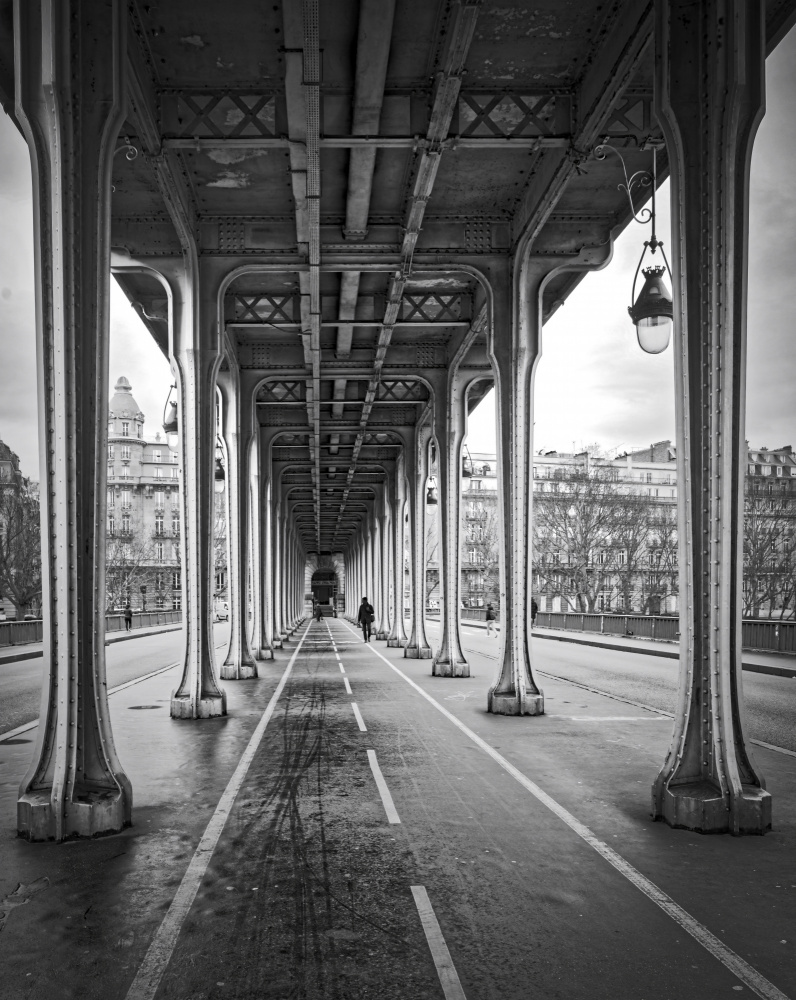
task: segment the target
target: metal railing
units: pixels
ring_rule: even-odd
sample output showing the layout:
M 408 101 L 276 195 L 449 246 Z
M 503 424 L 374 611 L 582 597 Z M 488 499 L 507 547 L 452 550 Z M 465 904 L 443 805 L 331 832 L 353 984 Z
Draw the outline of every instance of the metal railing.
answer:
M 39 620 L 29 620 L 25 621 L 0 621 L 0 647 L 19 645 L 43 641 L 43 622 Z M 133 613 L 132 630 L 182 622 L 182 612 L 173 610 L 165 611 L 156 611 Z M 123 614 L 106 615 L 106 633 L 122 631 L 126 628 Z
M 675 642 L 679 640 L 679 621 L 678 617 L 658 616 L 546 612 L 538 612 L 536 619 L 536 627 L 564 630 L 592 632 L 609 635 L 629 636 Z M 743 620 L 742 627 L 742 640 L 743 648 L 794 654 L 796 650 L 796 621 L 762 620 Z

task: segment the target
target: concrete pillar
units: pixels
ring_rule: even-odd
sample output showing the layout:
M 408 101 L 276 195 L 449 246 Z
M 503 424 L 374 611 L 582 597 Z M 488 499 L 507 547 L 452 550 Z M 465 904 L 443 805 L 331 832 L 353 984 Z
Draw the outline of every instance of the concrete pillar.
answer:
M 219 373 L 218 385 L 222 398 L 222 431 L 227 453 L 227 528 L 229 559 L 228 575 L 230 599 L 230 642 L 225 660 L 220 669 L 221 679 L 243 679 L 257 677 L 257 667 L 249 642 L 249 601 L 250 451 L 254 428 L 253 401 L 250 394 L 241 392 L 240 373 L 232 367 Z
M 470 669 L 462 649 L 460 630 L 460 562 L 461 476 L 462 450 L 466 427 L 467 378 L 458 371 L 449 376 L 446 385 L 435 394 L 435 428 L 439 448 L 438 461 L 439 499 L 438 517 L 439 531 L 439 559 L 442 605 L 442 629 L 440 645 L 432 667 L 432 673 L 437 676 L 470 676 Z
M 265 540 L 261 478 L 260 473 L 260 447 L 258 436 L 254 435 L 250 452 L 250 497 L 249 501 L 250 521 L 251 584 L 252 590 L 251 601 L 254 619 L 252 630 L 251 647 L 256 660 L 272 659 L 272 650 L 267 647 L 265 635 L 263 584 L 264 580 Z
M 77 6 L 28 0 L 15 3 L 14 25 L 17 60 L 16 115 L 30 149 L 33 179 L 36 258 L 36 309 L 39 409 L 45 676 L 40 722 L 32 762 L 22 783 L 18 803 L 18 833 L 33 842 L 117 832 L 131 823 L 132 790 L 115 751 L 107 704 L 105 668 L 105 527 L 107 420 L 107 358 L 110 251 L 109 233 L 111 168 L 118 134 L 125 117 L 126 8 L 90 1 Z
M 609 241 L 602 247 L 583 249 L 577 257 L 532 256 L 526 243 L 519 248 L 512 267 L 493 271 L 493 322 L 490 334 L 490 355 L 495 376 L 498 411 L 498 467 L 500 479 L 499 509 L 501 517 L 501 567 L 500 598 L 501 624 L 499 662 L 496 679 L 488 694 L 488 711 L 496 714 L 527 715 L 544 714 L 543 696 L 533 677 L 530 645 L 531 627 L 532 549 L 533 376 L 541 345 L 542 297 L 546 283 L 561 270 L 583 270 L 602 267 L 610 258 L 611 246 Z
M 742 605 L 745 381 L 747 256 L 749 171 L 754 135 L 764 112 L 765 6 L 760 0 L 739 4 L 702 0 L 686 5 L 679 0 L 656 0 L 656 113 L 665 134 L 671 168 L 675 320 L 674 347 L 678 482 L 678 528 L 680 552 L 680 692 L 672 745 L 652 791 L 654 817 L 675 826 L 706 833 L 762 834 L 771 827 L 771 797 L 754 762 L 743 733 L 741 613 Z M 671 61 L 671 52 L 677 52 L 676 71 Z
M 262 659 L 267 660 L 274 658 L 274 635 L 273 536 L 273 519 L 271 477 L 271 471 L 267 459 L 268 450 L 262 442 L 259 448 L 260 470 L 259 476 L 260 500 L 258 507 L 261 517 L 260 526 L 261 580 L 261 625 L 260 654 Z
M 404 651 L 405 657 L 423 659 L 432 657 L 433 652 L 427 640 L 425 632 L 425 515 L 429 465 L 428 450 L 431 437 L 431 428 L 426 424 L 416 429 L 413 461 L 407 464 L 409 487 L 409 499 L 411 546 L 410 571 L 412 582 L 413 611 L 410 637 Z
M 392 623 L 387 642 L 388 647 L 396 648 L 405 646 L 407 639 L 404 618 L 404 532 L 406 497 L 405 458 L 402 454 L 397 463 L 393 483 L 392 510 L 392 533 L 391 538 L 392 552 L 391 561 L 393 588 Z

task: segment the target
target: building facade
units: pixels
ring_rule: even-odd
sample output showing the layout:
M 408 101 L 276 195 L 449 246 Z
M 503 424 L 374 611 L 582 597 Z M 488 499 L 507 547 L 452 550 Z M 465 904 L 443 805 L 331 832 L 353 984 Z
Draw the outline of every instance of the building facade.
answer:
M 106 579 L 108 611 L 120 611 L 129 604 L 136 610 L 179 609 L 181 592 L 180 527 L 180 471 L 176 442 L 159 433 L 150 439 L 144 433 L 144 416 L 132 394 L 132 388 L 125 376 L 117 380 L 109 405 L 108 424 L 108 485 L 107 506 Z

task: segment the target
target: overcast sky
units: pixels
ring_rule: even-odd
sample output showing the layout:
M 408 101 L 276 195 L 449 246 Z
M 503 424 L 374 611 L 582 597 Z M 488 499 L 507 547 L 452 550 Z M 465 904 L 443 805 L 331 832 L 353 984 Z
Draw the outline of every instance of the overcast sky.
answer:
M 613 259 L 603 271 L 587 276 L 543 330 L 543 354 L 537 368 L 534 449 L 567 451 L 595 441 L 611 452 L 674 437 L 672 351 L 653 357 L 640 351 L 627 313 L 634 270 L 648 229 L 632 224 L 616 243 Z M 796 190 L 792 171 L 796 148 L 796 31 L 792 31 L 767 62 L 767 113 L 758 133 L 753 160 L 750 236 L 747 402 L 747 437 L 754 446 L 796 445 L 796 325 L 793 290 L 796 267 Z M 24 473 L 38 479 L 36 377 L 30 170 L 26 146 L 9 119 L 0 111 L 0 387 L 0 438 L 19 454 Z M 122 294 L 112 282 L 110 382 L 125 374 L 147 419 L 147 434 L 154 435 L 159 426 L 170 381 L 169 367 Z M 471 417 L 468 444 L 473 451 L 494 450 L 493 402 L 491 394 Z M 668 186 L 659 197 L 659 234 L 669 251 Z

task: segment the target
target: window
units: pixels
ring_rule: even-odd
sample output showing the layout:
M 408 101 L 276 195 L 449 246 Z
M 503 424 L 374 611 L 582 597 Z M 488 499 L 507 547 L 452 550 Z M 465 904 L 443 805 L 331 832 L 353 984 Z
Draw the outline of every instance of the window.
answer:
M 112 536 L 114 533 L 115 527 L 115 523 L 113 515 L 109 515 L 108 520 L 108 533 Z
M 112 434 L 114 430 L 114 420 L 111 418 L 108 423 L 108 432 Z
M 114 507 L 115 503 L 115 491 L 111 489 L 107 491 L 107 506 L 110 510 Z
M 767 465 L 765 465 L 761 467 L 762 475 L 767 476 L 771 475 L 771 467 Z
M 551 596 L 545 596 L 545 612 L 552 612 L 554 608 L 554 598 Z
M 158 561 L 162 561 L 164 557 L 164 542 L 157 542 L 155 545 L 155 559 Z
M 130 478 L 130 470 L 129 466 L 123 466 L 120 474 L 122 479 L 126 479 Z
M 122 436 L 129 436 L 129 421 L 122 421 Z
M 160 463 L 162 460 L 162 453 L 160 449 L 156 449 L 153 453 L 153 461 L 156 463 Z
M 170 460 L 173 464 L 177 464 L 178 462 L 178 456 L 176 451 L 173 451 L 170 456 Z
M 752 463 L 748 467 L 749 476 L 750 475 L 754 475 L 755 473 L 755 467 Z
M 114 445 L 110 444 L 108 446 L 108 457 L 111 461 L 114 457 Z
M 172 468 L 171 471 L 171 478 L 175 480 L 178 478 L 178 469 L 176 468 Z
M 163 478 L 163 472 L 162 468 L 156 468 L 155 471 L 155 478 L 159 480 Z
M 658 497 L 659 495 L 659 490 L 657 489 L 655 489 L 654 492 L 655 497 Z
M 783 469 L 781 466 L 777 466 L 776 469 L 776 476 L 780 478 L 783 474 Z
M 155 535 L 164 535 L 164 519 L 162 515 L 158 515 L 155 519 Z
M 174 560 L 178 560 L 180 556 L 179 547 L 178 543 L 172 543 L 172 557 Z
M 647 472 L 645 478 L 646 483 L 651 483 L 652 481 L 652 474 L 651 472 Z
M 162 509 L 165 505 L 165 496 L 164 491 L 160 490 L 155 493 L 155 503 L 157 508 Z
M 480 490 L 482 486 L 482 483 L 480 479 L 471 479 L 470 488 L 474 490 Z
M 131 498 L 132 494 L 130 488 L 124 488 L 121 492 L 121 501 L 123 509 L 130 509 L 131 505 Z
M 172 589 L 178 590 L 181 585 L 181 581 L 180 572 L 172 572 Z
M 176 491 L 174 491 L 171 496 L 172 511 L 179 512 L 179 493 Z
M 181 591 L 175 591 L 172 596 L 172 609 L 177 611 L 181 610 Z
M 121 529 L 124 534 L 130 533 L 131 529 L 131 522 L 129 514 L 124 514 L 122 517 Z
M 138 438 L 142 438 L 142 426 L 140 423 L 136 423 L 136 433 Z
M 178 535 L 180 530 L 180 524 L 179 517 L 175 515 L 172 519 L 172 531 L 174 535 Z
M 131 446 L 122 446 L 121 451 L 121 456 L 123 460 L 130 460 L 131 456 Z

